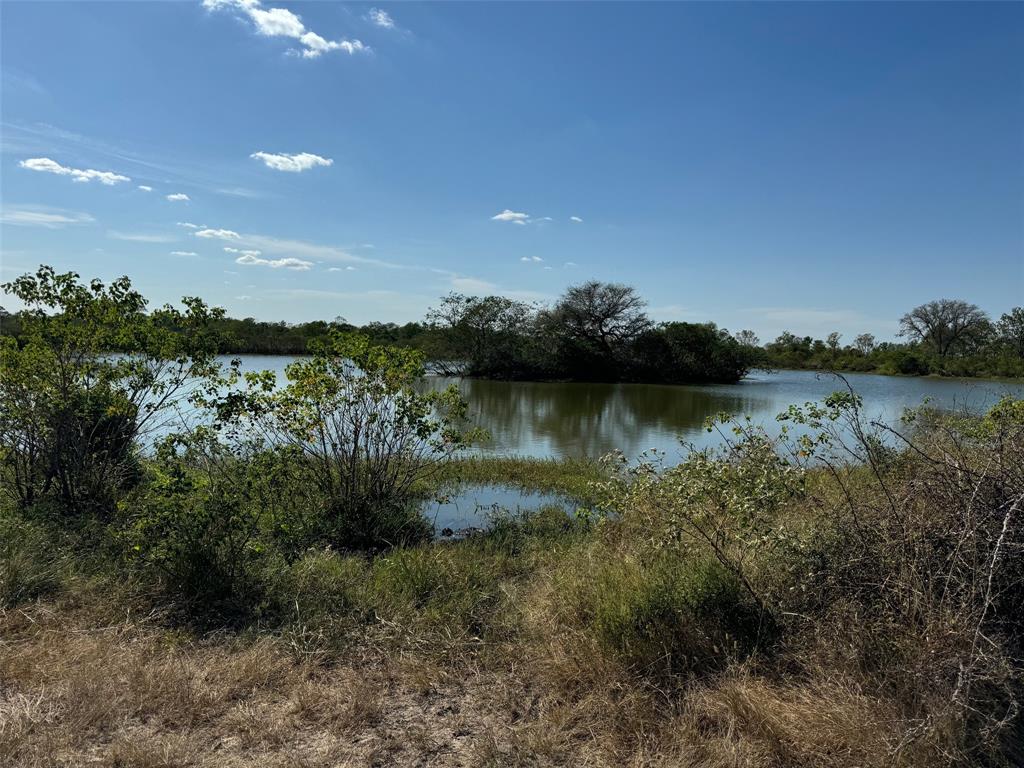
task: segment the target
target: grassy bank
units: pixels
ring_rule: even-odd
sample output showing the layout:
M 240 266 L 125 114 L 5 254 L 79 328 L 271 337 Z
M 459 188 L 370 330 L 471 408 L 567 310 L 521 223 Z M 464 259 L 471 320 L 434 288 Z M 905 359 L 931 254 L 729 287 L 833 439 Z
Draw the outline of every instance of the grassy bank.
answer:
M 12 765 L 422 765 L 879 766 L 1014 765 L 1024 753 L 1014 707 L 1021 693 L 1019 581 L 1022 415 L 1019 404 L 1006 403 L 986 419 L 918 423 L 913 450 L 898 452 L 872 444 L 857 464 L 833 464 L 815 447 L 816 466 L 777 459 L 784 445 L 747 432 L 725 456 L 698 455 L 675 470 L 625 465 L 609 476 L 590 464 L 491 458 L 455 462 L 440 475 L 447 482 L 497 482 L 563 492 L 585 491 L 623 511 L 616 519 L 579 520 L 554 507 L 458 542 L 425 542 L 368 554 L 315 548 L 286 559 L 264 542 L 245 589 L 246 609 L 218 622 L 200 612 L 157 571 L 118 560 L 110 534 L 70 530 L 41 513 L 5 512 L 0 584 L 4 607 L 0 620 L 0 763 Z

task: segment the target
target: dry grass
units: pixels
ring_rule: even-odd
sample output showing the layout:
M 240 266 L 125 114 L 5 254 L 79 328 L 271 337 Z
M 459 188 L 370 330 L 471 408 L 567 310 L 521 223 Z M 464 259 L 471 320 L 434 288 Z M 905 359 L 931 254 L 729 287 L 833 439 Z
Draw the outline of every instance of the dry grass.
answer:
M 898 749 L 906 724 L 892 702 L 869 695 L 850 682 L 803 675 L 778 679 L 748 662 L 669 692 L 639 681 L 635 671 L 586 645 L 586 638 L 542 633 L 466 656 L 458 663 L 409 650 L 387 654 L 364 648 L 331 666 L 302 660 L 283 639 L 272 635 L 189 634 L 167 628 L 152 617 L 119 616 L 100 590 L 64 602 L 29 605 L 0 614 L 0 766 L 495 766 L 633 766 L 703 768 L 832 768 L 949 765 L 950 757 L 919 742 L 911 752 Z
M 383 765 L 406 764 L 469 765 L 476 740 L 504 716 L 491 693 L 498 690 L 482 673 L 467 668 L 459 676 L 407 659 L 365 661 L 356 666 L 338 665 L 326 668 L 297 661 L 275 637 L 247 641 L 229 637 L 198 639 L 170 632 L 150 622 L 129 620 L 107 626 L 96 622 L 97 615 L 63 606 L 35 605 L 4 613 L 0 624 L 0 766 L 96 765 L 100 766 Z

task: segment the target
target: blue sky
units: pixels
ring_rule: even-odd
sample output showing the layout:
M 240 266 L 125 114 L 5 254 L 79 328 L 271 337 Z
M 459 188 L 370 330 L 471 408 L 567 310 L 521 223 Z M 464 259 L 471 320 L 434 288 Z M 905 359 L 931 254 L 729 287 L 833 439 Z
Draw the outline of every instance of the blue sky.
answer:
M 635 284 L 658 320 L 716 321 L 733 330 L 752 328 L 767 340 L 780 332 L 894 335 L 898 316 L 919 302 L 947 296 L 971 300 L 996 315 L 1024 301 L 1024 4 L 667 4 L 413 3 L 369 5 L 245 0 L 155 3 L 2 3 L 2 272 L 6 280 L 43 262 L 105 279 L 127 273 L 155 304 L 197 294 L 239 316 L 279 319 L 415 320 L 449 290 L 550 301 L 571 283 L 593 278 Z

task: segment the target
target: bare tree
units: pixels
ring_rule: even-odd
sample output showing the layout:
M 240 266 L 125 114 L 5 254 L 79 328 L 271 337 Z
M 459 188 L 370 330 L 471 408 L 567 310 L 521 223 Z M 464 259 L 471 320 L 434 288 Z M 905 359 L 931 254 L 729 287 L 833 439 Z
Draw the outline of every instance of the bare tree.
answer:
M 940 356 L 944 357 L 959 349 L 981 340 L 992 326 L 987 314 L 976 305 L 961 300 L 941 299 L 918 306 L 900 319 L 900 335 L 931 345 Z
M 611 354 L 616 346 L 630 341 L 652 325 L 643 310 L 647 304 L 632 287 L 620 284 L 590 281 L 580 285 L 570 287 L 553 311 L 569 334 L 578 339 L 594 343 L 606 353 Z

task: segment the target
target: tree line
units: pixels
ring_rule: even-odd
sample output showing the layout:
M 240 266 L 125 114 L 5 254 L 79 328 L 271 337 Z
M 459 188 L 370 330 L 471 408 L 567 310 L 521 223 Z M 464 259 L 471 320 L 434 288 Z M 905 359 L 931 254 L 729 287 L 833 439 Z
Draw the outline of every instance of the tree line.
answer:
M 1016 307 L 994 320 L 976 305 L 961 300 L 941 299 L 918 306 L 900 318 L 900 336 L 904 342 L 880 342 L 870 333 L 858 334 L 849 344 L 842 344 L 842 334 L 833 331 L 824 339 L 815 339 L 810 336 L 799 337 L 787 331 L 763 346 L 763 363 L 766 367 L 790 369 L 822 369 L 904 375 L 993 376 L 1024 377 L 1024 308 Z M 748 330 L 736 335 L 747 345 L 758 345 L 758 339 Z
M 734 383 L 754 368 L 833 370 L 905 375 L 992 376 L 1024 377 L 1024 307 L 1015 307 L 995 320 L 973 303 L 943 298 L 914 308 L 900 319 L 900 341 L 878 341 L 871 333 L 862 333 L 845 343 L 842 334 L 833 331 L 823 340 L 786 331 L 764 345 L 751 329 L 732 334 L 712 323 L 654 322 L 646 315 L 644 299 L 630 286 L 592 281 L 571 287 L 550 307 L 499 296 L 448 295 L 419 322 L 351 324 L 341 317 L 296 324 L 219 316 L 211 319 L 224 354 L 307 354 L 311 344 L 337 332 L 361 334 L 373 343 L 420 350 L 437 372 L 483 378 L 522 380 L 625 381 L 669 383 Z M 0 334 L 22 337 L 22 320 L 0 308 Z

